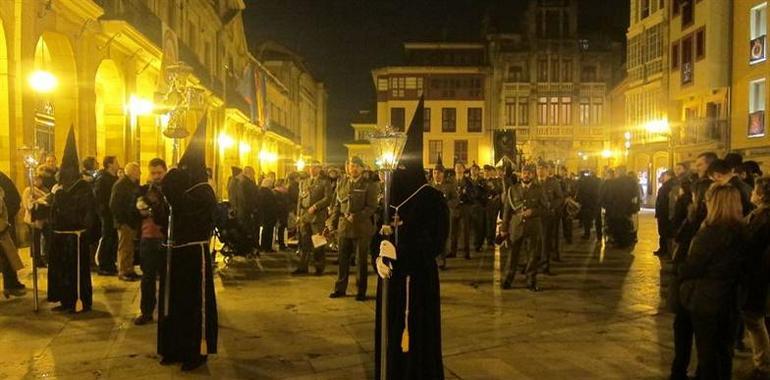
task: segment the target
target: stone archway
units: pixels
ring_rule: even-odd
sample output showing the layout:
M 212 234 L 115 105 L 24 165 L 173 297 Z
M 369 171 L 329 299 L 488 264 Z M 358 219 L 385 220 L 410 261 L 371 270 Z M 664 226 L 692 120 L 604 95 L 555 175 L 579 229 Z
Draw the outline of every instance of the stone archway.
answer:
M 95 114 L 96 126 L 95 130 L 96 150 L 97 157 L 102 158 L 107 155 L 115 155 L 124 163 L 126 159 L 124 150 L 125 144 L 125 126 L 126 122 L 125 109 L 126 98 L 125 93 L 125 84 L 122 74 L 114 61 L 110 59 L 104 59 L 97 68 L 94 81 L 95 97 Z
M 76 62 L 70 40 L 64 35 L 52 32 L 43 32 L 39 38 L 35 48 L 33 70 L 44 70 L 54 74 L 59 84 L 51 94 L 36 94 L 35 99 L 35 119 L 33 135 L 35 145 L 48 152 L 55 153 L 63 151 L 67 133 L 70 125 L 77 126 L 78 82 Z

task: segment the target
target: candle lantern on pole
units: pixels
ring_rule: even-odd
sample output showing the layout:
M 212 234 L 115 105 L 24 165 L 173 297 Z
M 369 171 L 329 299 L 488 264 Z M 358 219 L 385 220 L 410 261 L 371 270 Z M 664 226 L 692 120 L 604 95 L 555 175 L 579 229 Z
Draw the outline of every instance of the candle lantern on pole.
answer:
M 25 145 L 17 149 L 22 156 L 22 160 L 27 173 L 27 180 L 30 191 L 30 196 L 34 198 L 36 189 L 34 183 L 34 179 L 37 167 L 39 166 L 38 156 L 40 149 L 36 147 L 30 147 Z M 41 249 L 40 242 L 34 238 L 35 234 L 33 232 L 30 241 L 30 250 L 32 258 L 32 271 L 33 293 L 33 308 L 36 313 L 39 309 L 38 273 L 37 268 L 40 258 L 38 254 L 40 249 Z

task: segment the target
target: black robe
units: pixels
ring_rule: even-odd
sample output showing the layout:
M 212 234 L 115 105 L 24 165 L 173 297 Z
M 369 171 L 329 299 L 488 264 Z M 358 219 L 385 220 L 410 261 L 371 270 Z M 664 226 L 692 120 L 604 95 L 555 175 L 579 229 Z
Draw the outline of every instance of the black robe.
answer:
M 211 254 L 208 244 L 195 244 L 195 242 L 208 242 L 212 236 L 216 199 L 213 189 L 205 182 L 194 184 L 190 177 L 186 172 L 173 168 L 164 178 L 161 187 L 174 215 L 174 247 L 171 260 L 170 280 L 167 278 L 165 260 L 160 272 L 158 337 L 157 346 L 158 354 L 167 360 L 184 362 L 196 359 L 198 355 L 216 353 L 217 349 L 218 321 L 213 279 Z M 164 316 L 165 289 L 167 279 L 170 287 L 169 314 Z M 202 308 L 205 300 L 205 321 L 206 351 L 202 350 Z M 202 297 L 202 281 L 205 278 L 205 297 Z M 202 274 L 202 265 L 205 269 L 205 277 Z
M 449 211 L 443 193 L 431 187 L 426 187 L 399 209 L 399 218 L 402 223 L 398 228 L 397 260 L 393 264 L 394 268 L 393 275 L 388 282 L 389 297 L 388 322 L 389 326 L 388 351 L 388 379 L 401 380 L 431 380 L 444 378 L 441 342 L 441 324 L 439 278 L 436 257 L 441 253 L 447 239 L 449 230 Z M 380 316 L 382 279 L 378 282 L 375 342 L 375 375 L 378 380 L 380 376 Z M 405 316 L 407 275 L 409 278 L 409 306 L 409 352 L 403 353 L 401 346 Z
M 47 298 L 49 302 L 60 302 L 65 307 L 74 309 L 77 298 L 78 258 L 78 249 L 80 256 L 80 297 L 85 309 L 91 309 L 93 296 L 90 268 L 89 234 L 95 221 L 94 205 L 94 198 L 89 184 L 82 180 L 77 180 L 73 185 L 63 188 L 52 194 L 51 215 L 51 223 L 53 231 L 51 248 L 49 254 L 48 277 L 48 289 Z

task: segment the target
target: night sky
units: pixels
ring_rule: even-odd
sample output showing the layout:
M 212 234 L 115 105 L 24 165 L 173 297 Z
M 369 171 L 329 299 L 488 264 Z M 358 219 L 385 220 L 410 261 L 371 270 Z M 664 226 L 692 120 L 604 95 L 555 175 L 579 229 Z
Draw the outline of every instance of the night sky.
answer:
M 263 40 L 270 39 L 285 45 L 302 56 L 315 77 L 325 83 L 329 95 L 328 110 L 328 161 L 342 162 L 345 157 L 344 143 L 352 140 L 352 128 L 348 125 L 360 109 L 375 109 L 375 94 L 370 72 L 372 68 L 401 63 L 403 41 L 480 41 L 484 25 L 493 30 L 506 31 L 515 30 L 520 23 L 521 10 L 526 7 L 527 0 L 246 0 L 247 8 L 243 14 L 247 37 L 252 44 Z M 580 0 L 580 30 L 610 34 L 616 41 L 623 41 L 628 22 L 628 0 Z

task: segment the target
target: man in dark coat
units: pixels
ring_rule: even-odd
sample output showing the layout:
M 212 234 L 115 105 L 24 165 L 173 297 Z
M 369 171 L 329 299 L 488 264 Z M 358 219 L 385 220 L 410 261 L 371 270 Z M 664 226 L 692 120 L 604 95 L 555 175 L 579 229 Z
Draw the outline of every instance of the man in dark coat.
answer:
M 134 269 L 135 243 L 137 236 L 137 231 L 141 223 L 141 217 L 136 207 L 136 202 L 140 189 L 139 181 L 141 176 L 140 166 L 133 162 L 126 164 L 125 175 L 118 180 L 113 187 L 110 203 L 110 207 L 118 233 L 118 271 L 119 279 L 123 281 L 135 281 L 140 279 Z
M 538 181 L 546 198 L 546 207 L 542 214 L 543 232 L 543 255 L 542 259 L 543 273 L 550 275 L 550 262 L 560 260 L 559 245 L 559 226 L 561 222 L 561 218 L 560 213 L 562 209 L 564 201 L 561 184 L 555 175 L 553 163 L 540 162 L 537 167 L 537 171 Z
M 269 253 L 276 252 L 273 248 L 273 237 L 278 215 L 278 205 L 273 190 L 273 181 L 270 177 L 266 177 L 262 181 L 257 193 L 257 208 L 259 211 L 261 232 L 260 233 L 260 251 Z
M 96 210 L 101 226 L 101 240 L 98 246 L 97 255 L 97 259 L 100 275 L 117 275 L 117 270 L 116 262 L 117 258 L 117 244 L 118 238 L 113 216 L 109 205 L 112 189 L 118 179 L 117 174 L 119 168 L 119 164 L 115 156 L 106 156 L 103 161 L 103 167 L 97 175 L 93 185 L 93 192 L 95 200 Z
M 426 181 L 422 164 L 423 140 L 422 126 L 423 118 L 423 104 L 421 100 L 411 124 L 404 152 L 390 185 L 391 198 L 389 204 L 392 208 L 395 233 L 395 245 L 385 241 L 381 244 L 380 255 L 376 260 L 379 276 L 390 280 L 379 281 L 375 338 L 375 378 L 381 378 L 381 329 L 384 322 L 387 327 L 387 346 L 385 354 L 387 362 L 387 380 L 409 380 L 426 379 L 439 380 L 444 379 L 441 344 L 441 323 L 439 281 L 436 257 L 441 254 L 448 236 L 449 224 L 448 206 L 441 192 L 429 186 Z M 381 311 L 383 301 L 387 303 L 387 314 L 382 321 Z M 388 299 L 382 299 L 382 286 L 388 286 Z
M 659 239 L 659 249 L 653 253 L 660 257 L 668 257 L 672 254 L 671 250 L 672 238 L 671 212 L 671 193 L 674 183 L 674 173 L 670 169 L 661 174 L 660 180 L 662 184 L 658 191 L 655 206 L 655 216 L 657 224 Z
M 8 221 L 10 230 L 8 231 L 15 243 L 16 241 L 16 232 L 15 223 L 16 217 L 21 208 L 21 196 L 13 182 L 6 174 L 0 171 L 0 189 L 2 189 L 5 195 L 4 201 L 7 211 Z
M 93 204 L 94 198 L 90 186 L 81 178 L 75 140 L 74 130 L 71 126 L 68 136 L 59 173 L 59 182 L 52 191 L 53 199 L 51 206 L 51 219 L 53 234 L 48 272 L 48 301 L 62 303 L 53 309 L 57 311 L 81 312 L 90 310 L 92 306 L 92 287 L 90 269 L 89 237 L 88 232 L 94 222 Z
M 617 247 L 624 248 L 629 246 L 634 243 L 636 239 L 633 221 L 633 216 L 639 209 L 639 192 L 637 184 L 635 180 L 627 175 L 624 168 L 618 168 L 616 172 L 616 177 L 606 181 L 605 185 L 604 202 L 605 214 L 607 221 L 608 233 Z
M 600 201 L 600 192 L 601 182 L 593 173 L 585 172 L 580 178 L 577 183 L 576 196 L 576 200 L 581 206 L 579 215 L 584 231 L 581 239 L 589 239 L 592 225 L 595 225 L 597 241 L 602 239 L 602 221 Z
M 216 199 L 214 191 L 208 182 L 205 163 L 206 127 L 204 119 L 198 127 L 177 167 L 169 171 L 161 182 L 162 191 L 169 204 L 173 225 L 169 227 L 168 244 L 172 247 L 169 259 L 161 273 L 161 292 L 159 300 L 160 307 L 158 329 L 158 352 L 162 359 L 161 364 L 182 363 L 182 371 L 190 371 L 206 363 L 207 355 L 217 353 L 218 320 L 209 243 L 214 227 L 213 217 L 216 209 Z

